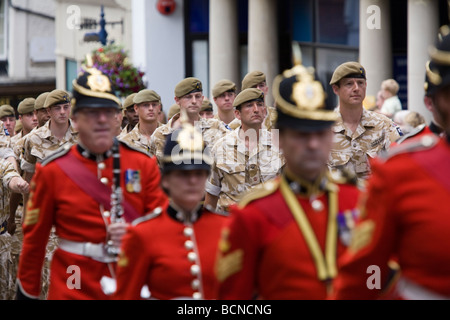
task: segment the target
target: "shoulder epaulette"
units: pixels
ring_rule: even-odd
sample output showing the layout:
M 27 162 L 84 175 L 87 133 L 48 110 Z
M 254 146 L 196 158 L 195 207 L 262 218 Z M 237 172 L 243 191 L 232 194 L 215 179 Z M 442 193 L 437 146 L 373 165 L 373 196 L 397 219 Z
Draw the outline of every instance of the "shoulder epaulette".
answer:
M 71 144 L 67 144 L 65 145 L 64 145 L 53 153 L 43 159 L 41 165 L 44 166 L 57 159 L 63 156 L 69 152 L 72 146 Z
M 219 215 L 224 216 L 229 216 L 229 213 L 227 212 L 222 211 L 218 211 L 215 209 L 210 205 L 204 205 L 204 207 L 208 212 Z
M 134 226 L 135 226 L 143 222 L 148 221 L 155 218 L 159 216 L 162 212 L 163 211 L 161 207 L 157 207 L 154 211 L 144 216 L 138 218 L 132 221 L 131 225 Z
M 238 205 L 241 209 L 247 205 L 251 202 L 269 195 L 275 192 L 279 187 L 279 181 L 278 179 L 274 179 L 266 182 L 252 189 L 247 193 L 243 196 L 243 198 L 239 201 Z
M 357 186 L 359 185 L 357 174 L 347 169 L 343 168 L 341 169 L 334 169 L 330 171 L 329 172 L 329 177 L 331 182 L 338 184 L 349 184 Z
M 139 149 L 134 146 L 123 140 L 119 140 L 120 143 L 129 149 L 134 150 L 132 151 L 137 151 L 147 156 L 151 157 L 152 156 L 142 150 Z
M 379 158 L 385 161 L 397 155 L 406 153 L 415 152 L 426 150 L 431 148 L 435 146 L 439 142 L 439 138 L 432 134 L 428 134 L 416 139 L 412 139 L 411 141 L 407 141 L 401 144 L 395 146 L 387 152 L 379 156 Z
M 426 126 L 426 124 L 422 124 L 418 126 L 413 130 L 407 134 L 399 138 L 396 142 L 398 144 L 402 143 L 403 142 L 409 138 L 416 136 L 418 134 L 424 130 Z

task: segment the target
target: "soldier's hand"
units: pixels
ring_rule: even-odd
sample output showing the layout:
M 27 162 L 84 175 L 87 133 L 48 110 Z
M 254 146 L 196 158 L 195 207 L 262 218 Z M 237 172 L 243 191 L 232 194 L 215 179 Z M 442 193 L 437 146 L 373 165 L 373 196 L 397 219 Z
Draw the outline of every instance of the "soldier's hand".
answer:
M 29 183 L 23 179 L 21 177 L 17 184 L 17 187 L 20 193 L 29 193 Z
M 113 245 L 117 247 L 120 247 L 122 239 L 126 232 L 129 225 L 128 223 L 122 222 L 117 222 L 119 223 L 114 223 L 109 225 L 107 228 L 109 239 L 113 241 Z
M 29 191 L 29 184 L 27 181 L 20 177 L 13 177 L 10 182 L 9 184 L 9 188 L 14 192 L 21 193 L 28 193 Z

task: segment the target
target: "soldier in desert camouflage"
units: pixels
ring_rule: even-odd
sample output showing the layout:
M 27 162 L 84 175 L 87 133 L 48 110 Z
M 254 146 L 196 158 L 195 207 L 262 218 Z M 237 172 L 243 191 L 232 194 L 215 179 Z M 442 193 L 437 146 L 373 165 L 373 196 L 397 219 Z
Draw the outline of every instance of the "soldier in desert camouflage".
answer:
M 188 77 L 179 82 L 175 88 L 175 103 L 180 106 L 180 112 L 176 114 L 164 125 L 156 129 L 151 138 L 151 148 L 150 152 L 157 157 L 159 166 L 161 166 L 161 159 L 163 156 L 164 146 L 166 142 L 167 136 L 181 126 L 180 118 L 181 112 L 187 117 L 189 122 L 193 125 L 201 132 L 206 148 L 206 152 L 209 152 L 216 141 L 229 132 L 221 121 L 214 119 L 203 119 L 199 114 L 204 99 L 202 86 L 202 82 L 198 78 Z
M 381 114 L 366 110 L 363 106 L 363 101 L 366 95 L 366 72 L 362 65 L 356 62 L 346 62 L 337 67 L 330 82 L 334 92 L 339 98 L 339 105 L 336 111 L 339 115 L 337 120 L 333 127 L 334 134 L 333 147 L 330 154 L 329 165 L 330 169 L 340 169 L 347 170 L 351 173 L 356 175 L 360 183 L 364 183 L 371 173 L 369 160 L 382 152 L 389 149 L 390 144 L 398 139 L 402 134 L 401 129 L 389 118 Z
M 14 168 L 12 164 L 4 159 L 0 159 L 0 176 L 1 180 L 0 191 L 0 300 L 9 300 L 14 299 L 15 273 L 15 265 L 11 253 L 12 236 L 7 231 L 8 225 L 10 191 L 17 192 L 17 193 L 28 192 L 29 188 L 29 184 L 24 180 L 20 176 Z
M 158 115 L 161 108 L 161 97 L 153 90 L 144 89 L 142 90 L 134 96 L 133 101 L 135 110 L 139 117 L 139 121 L 135 127 L 128 133 L 119 137 L 119 140 L 124 142 L 133 147 L 150 155 L 150 140 L 151 136 L 156 129 L 162 125 L 158 120 Z
M 276 146 L 276 136 L 261 127 L 266 115 L 266 107 L 264 103 L 264 94 L 260 89 L 250 88 L 242 91 L 234 101 L 235 113 L 237 118 L 241 121 L 242 125 L 218 141 L 210 152 L 214 162 L 211 174 L 206 186 L 205 205 L 209 205 L 219 211 L 227 212 L 230 205 L 238 202 L 245 193 L 259 184 L 264 183 L 280 174 L 281 169 L 285 162 L 284 157 Z
M 23 197 L 21 193 L 11 192 L 10 194 L 8 227 L 8 231 L 11 236 L 11 252 L 10 252 L 12 261 L 11 266 L 11 272 L 14 282 L 12 287 L 11 285 L 11 297 L 15 297 L 15 279 L 23 236 L 21 225 L 23 210 Z M 36 100 L 33 98 L 27 98 L 19 103 L 17 110 L 19 115 L 19 119 L 22 124 L 22 129 L 15 136 L 11 138 L 11 145 L 17 158 L 19 164 L 23 153 L 23 147 L 26 135 L 30 132 L 38 125 L 38 120 L 35 109 L 35 104 Z M 23 173 L 19 166 L 18 171 L 21 176 Z

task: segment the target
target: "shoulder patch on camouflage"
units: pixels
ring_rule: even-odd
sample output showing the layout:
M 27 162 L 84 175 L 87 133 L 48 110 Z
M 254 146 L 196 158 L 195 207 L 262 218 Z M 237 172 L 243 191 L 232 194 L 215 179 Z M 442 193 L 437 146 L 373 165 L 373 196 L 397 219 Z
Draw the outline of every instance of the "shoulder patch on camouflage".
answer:
M 227 212 L 220 212 L 215 210 L 217 209 L 215 209 L 210 205 L 205 205 L 204 208 L 211 213 L 223 216 L 229 216 L 229 213 Z
M 251 202 L 269 195 L 275 192 L 279 187 L 279 179 L 275 179 L 266 182 L 252 189 L 247 193 L 246 193 L 238 204 L 239 208 L 243 208 Z
M 424 130 L 426 126 L 426 124 L 422 124 L 418 126 L 413 130 L 407 134 L 402 136 L 402 137 L 397 140 L 397 144 L 399 144 L 403 142 L 407 139 L 415 136 Z
M 72 146 L 73 145 L 67 144 L 65 144 L 59 149 L 47 157 L 43 159 L 42 164 L 42 166 L 44 166 L 57 159 L 63 156 L 69 152 Z
M 120 143 L 129 149 L 140 152 L 141 153 L 147 156 L 151 157 L 148 153 L 144 152 L 144 151 L 137 148 L 133 145 L 131 145 L 128 141 L 120 140 L 119 141 Z
M 157 217 L 161 215 L 162 211 L 163 211 L 161 207 L 158 207 L 151 213 L 144 216 L 138 218 L 132 221 L 131 225 L 134 226 L 135 226 L 146 221 L 148 221 Z
M 406 153 L 417 152 L 427 150 L 433 148 L 439 142 L 439 138 L 432 134 L 427 134 L 420 138 L 405 142 L 396 146 L 391 149 L 386 153 L 380 155 L 380 159 L 385 161 L 397 155 Z

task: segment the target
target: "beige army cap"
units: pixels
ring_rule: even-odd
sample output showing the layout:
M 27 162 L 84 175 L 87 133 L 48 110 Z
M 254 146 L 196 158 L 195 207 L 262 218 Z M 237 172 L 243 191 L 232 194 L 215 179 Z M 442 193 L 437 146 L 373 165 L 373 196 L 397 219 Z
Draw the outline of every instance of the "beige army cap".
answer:
M 70 98 L 69 93 L 63 90 L 57 89 L 55 89 L 49 93 L 45 101 L 44 108 L 48 108 L 55 105 L 59 104 L 70 103 Z
M 7 116 L 14 116 L 15 118 L 15 111 L 13 107 L 5 104 L 5 105 L 0 106 L 0 118 Z
M 156 102 L 161 103 L 161 98 L 155 91 L 147 89 L 145 89 L 140 91 L 134 96 L 133 100 L 134 104 L 138 104 L 146 102 Z
M 36 98 L 34 108 L 36 110 L 44 109 L 45 101 L 46 99 L 49 94 L 49 92 L 46 92 L 42 93 Z
M 256 88 L 247 88 L 239 93 L 235 99 L 233 103 L 233 107 L 237 108 L 241 106 L 243 103 L 256 100 L 260 100 L 260 101 L 264 102 L 264 93 L 260 90 Z
M 254 87 L 260 83 L 264 82 L 266 81 L 266 77 L 264 73 L 260 71 L 254 71 L 247 74 L 242 81 L 242 90 L 243 90 Z
M 134 100 L 133 102 L 135 95 L 136 97 L 137 93 L 133 93 L 126 97 L 126 98 L 124 102 L 122 107 L 123 107 L 124 110 L 128 109 L 130 107 L 134 106 Z
M 213 106 L 209 99 L 205 98 L 204 99 L 202 103 L 202 106 L 200 111 L 213 111 Z
M 168 117 L 168 121 L 169 120 L 176 114 L 180 112 L 180 106 L 177 104 L 173 104 L 169 109 L 167 119 Z
M 189 77 L 187 78 L 186 78 L 181 81 L 176 85 L 174 93 L 177 98 L 180 98 L 188 94 L 196 92 L 201 92 L 203 91 L 202 86 L 202 82 L 198 79 L 193 77 Z
M 212 90 L 213 99 L 214 98 L 216 98 L 222 94 L 228 91 L 232 91 L 234 92 L 236 91 L 236 87 L 235 83 L 229 80 L 225 79 L 223 79 L 216 83 Z
M 331 79 L 330 84 L 331 85 L 337 84 L 341 79 L 346 78 L 359 78 L 366 79 L 366 74 L 365 70 L 363 66 L 357 62 L 355 62 L 349 61 L 351 62 L 346 62 L 337 67 L 334 72 Z
M 19 103 L 18 108 L 18 112 L 21 116 L 22 115 L 34 112 L 35 104 L 36 99 L 32 98 L 27 98 L 25 99 Z

